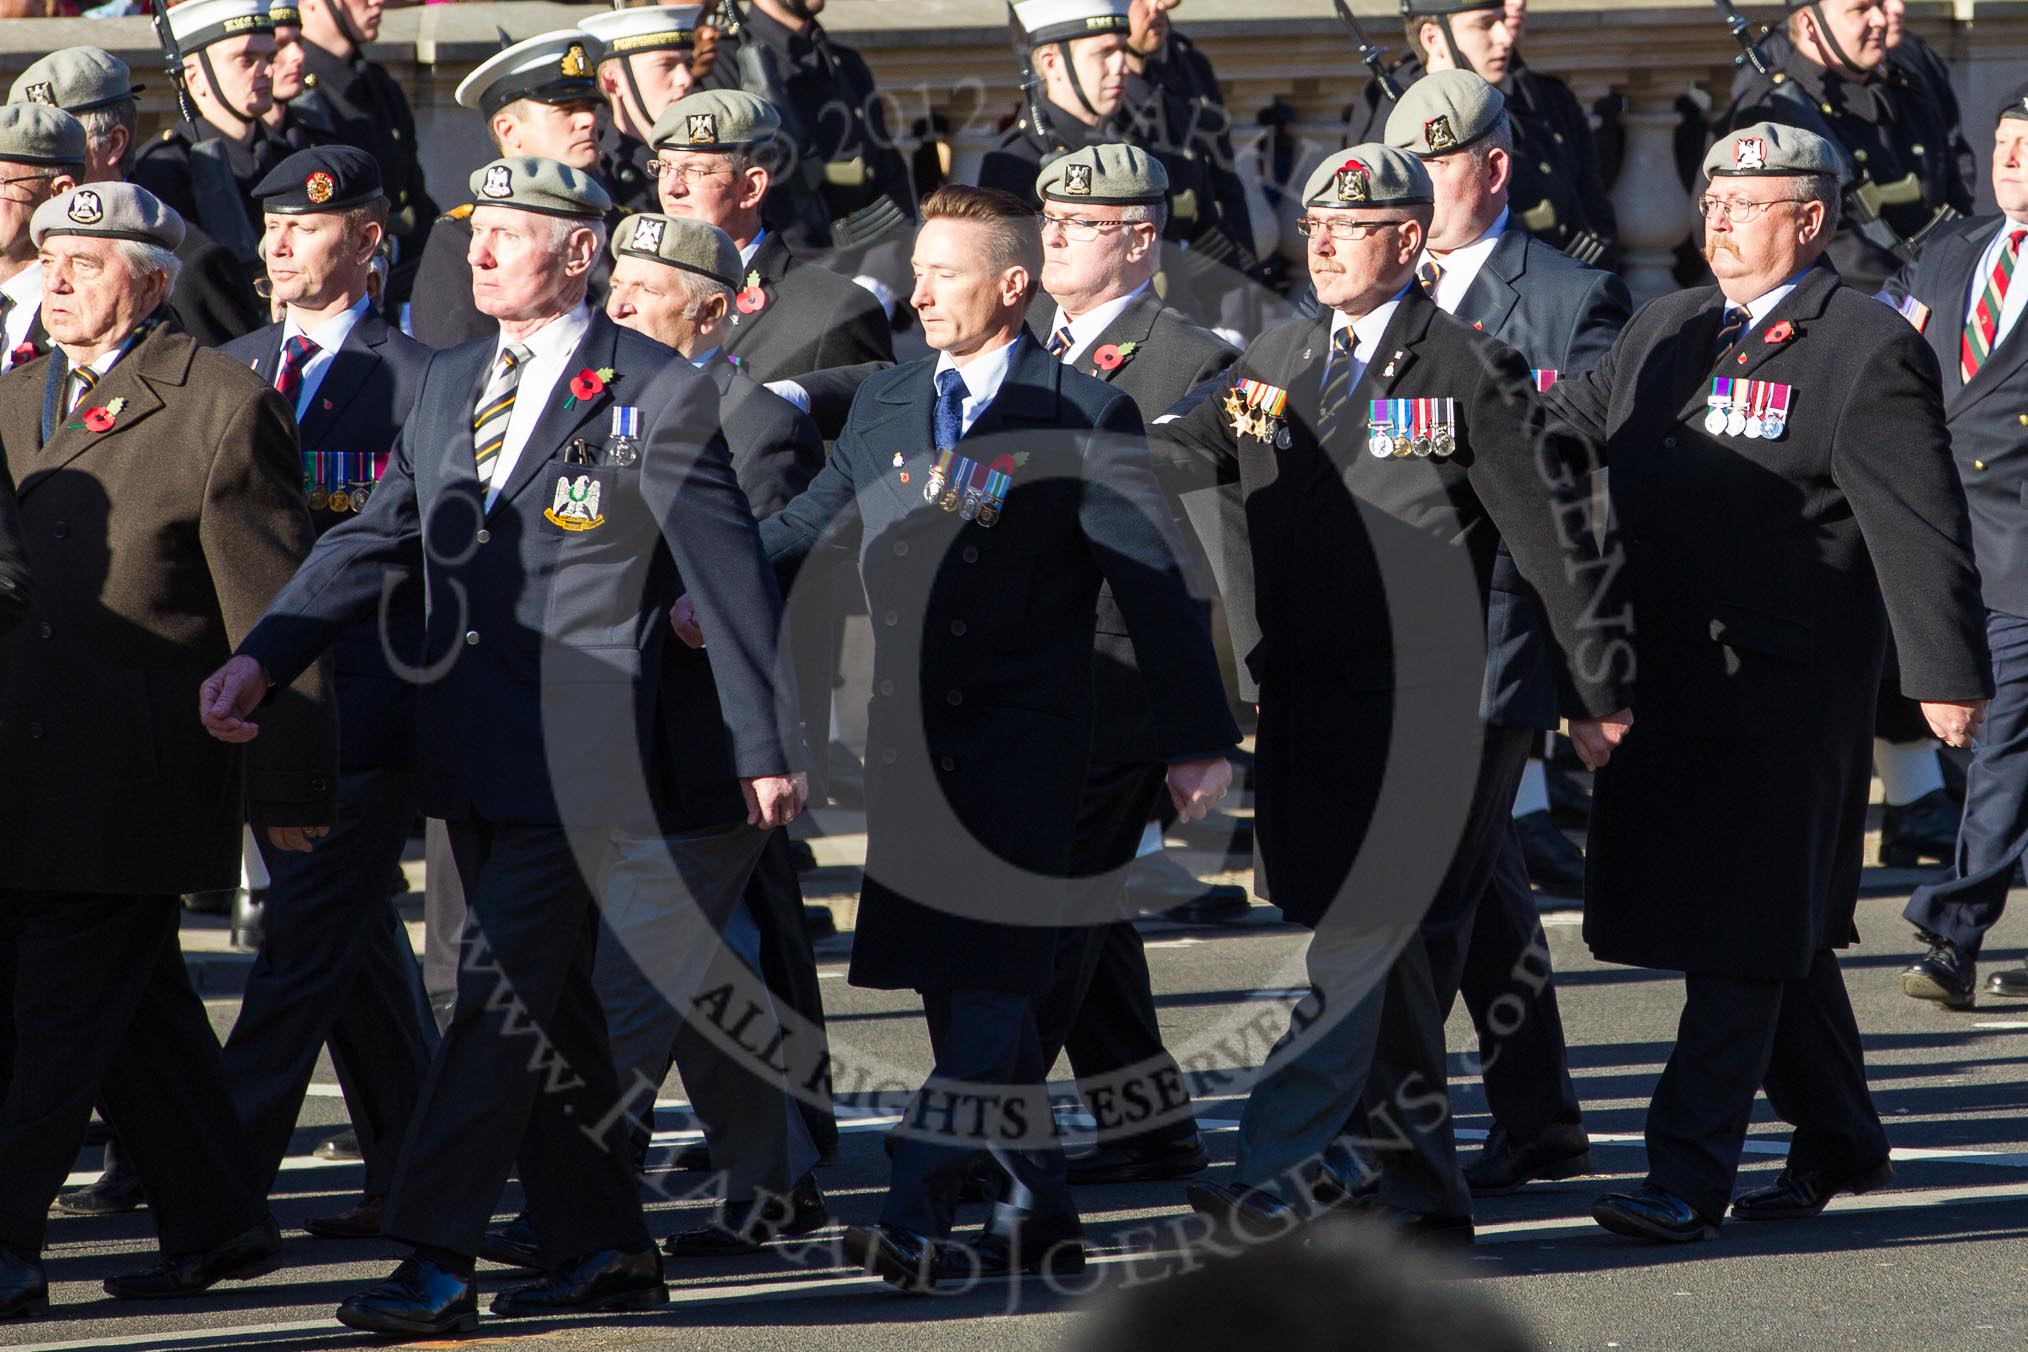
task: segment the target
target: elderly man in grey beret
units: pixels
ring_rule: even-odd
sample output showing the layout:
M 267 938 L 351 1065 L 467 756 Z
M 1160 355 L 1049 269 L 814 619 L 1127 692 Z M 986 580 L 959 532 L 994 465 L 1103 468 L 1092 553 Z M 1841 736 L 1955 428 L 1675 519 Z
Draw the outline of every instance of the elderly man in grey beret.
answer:
M 77 183 L 87 158 L 84 127 L 68 113 L 40 103 L 0 106 L 0 372 L 12 370 L 48 350 L 48 334 L 41 321 L 42 273 L 30 227 L 37 207 Z
M 1542 433 L 1543 409 L 1525 361 L 1511 349 L 1440 310 L 1414 279 L 1435 208 L 1431 175 L 1410 152 L 1371 143 L 1331 154 L 1303 186 L 1300 226 L 1323 315 L 1274 328 L 1241 356 L 1219 394 L 1153 432 L 1170 457 L 1243 492 L 1261 639 L 1245 659 L 1261 690 L 1255 777 L 1261 892 L 1315 933 L 1306 956 L 1312 990 L 1271 1055 L 1242 1115 L 1235 1182 L 1193 1186 L 1192 1206 L 1235 1223 L 1278 1226 L 1322 1191 L 1376 1191 L 1361 1204 L 1379 1221 L 1442 1243 L 1471 1242 L 1474 1221 L 1448 1114 L 1442 1016 L 1428 931 L 1465 933 L 1498 853 L 1529 741 L 1528 730 L 1488 725 L 1483 701 L 1488 601 L 1499 538 L 1541 594 L 1572 678 L 1575 741 L 1589 762 L 1604 763 L 1629 724 L 1627 677 L 1595 616 L 1620 613 L 1616 575 L 1602 567 L 1589 529 L 1558 530 L 1584 513 L 1581 448 Z M 1355 1109 L 1363 1109 L 1366 1133 L 1344 1135 Z

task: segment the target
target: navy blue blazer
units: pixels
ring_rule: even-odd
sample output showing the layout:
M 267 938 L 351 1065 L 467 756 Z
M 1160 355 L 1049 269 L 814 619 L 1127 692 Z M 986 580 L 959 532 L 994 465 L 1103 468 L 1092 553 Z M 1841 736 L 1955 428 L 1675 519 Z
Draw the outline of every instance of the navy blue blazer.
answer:
M 713 384 L 672 351 L 595 313 L 494 505 L 485 509 L 474 466 L 471 417 L 494 357 L 495 339 L 478 340 L 432 356 L 415 409 L 367 511 L 329 530 L 241 647 L 281 682 L 383 603 L 384 583 L 399 570 L 422 571 L 429 599 L 427 643 L 418 668 L 422 806 L 432 816 L 534 824 L 604 825 L 649 820 L 667 798 L 664 776 L 725 775 L 727 766 L 670 765 L 654 748 L 666 611 L 686 582 L 712 638 L 707 653 L 722 705 L 687 714 L 723 727 L 737 776 L 782 773 L 788 768 L 774 708 L 778 595 L 718 429 Z M 566 463 L 565 454 L 580 439 L 603 460 L 615 406 L 640 409 L 639 461 L 631 467 Z M 600 393 L 574 401 L 567 387 L 571 373 L 603 368 L 616 372 Z
M 356 770 L 412 763 L 416 756 L 415 686 L 394 672 L 386 653 L 390 651 L 411 667 L 422 659 L 423 598 L 419 577 L 392 593 L 384 622 L 377 616 L 359 620 L 334 644 L 334 687 L 339 713 L 340 770 Z M 297 429 L 303 453 L 388 453 L 413 407 L 432 353 L 370 311 L 357 321 L 333 356 Z M 272 386 L 279 366 L 284 324 L 274 323 L 221 346 L 221 352 L 247 365 Z M 309 513 L 319 536 L 352 516 L 326 508 Z
M 1218 756 L 1237 741 L 1202 608 L 1185 584 L 1176 529 L 1140 437 L 1140 414 L 1127 396 L 1054 360 L 1024 331 L 998 394 L 956 449 L 985 465 L 998 461 L 1013 477 L 1000 516 L 990 527 L 924 500 L 933 460 L 934 361 L 921 359 L 875 376 L 862 385 L 833 453 L 808 490 L 761 526 L 770 557 L 790 567 L 827 538 L 857 552 L 876 638 L 868 749 L 868 859 L 851 968 L 854 983 L 885 988 L 1041 990 L 1047 987 L 1078 807 L 1091 749 L 1092 657 L 1100 582 L 1108 582 L 1132 633 L 1165 760 Z

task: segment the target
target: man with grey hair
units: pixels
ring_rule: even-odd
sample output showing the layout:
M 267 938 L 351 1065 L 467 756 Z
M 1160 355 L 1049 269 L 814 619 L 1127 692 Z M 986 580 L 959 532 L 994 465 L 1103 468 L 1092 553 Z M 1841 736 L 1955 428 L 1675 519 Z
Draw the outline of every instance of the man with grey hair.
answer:
M 175 275 L 182 221 L 149 193 L 127 184 L 76 187 L 39 207 L 31 226 L 44 274 L 43 317 L 57 349 L 0 380 L 0 431 L 37 577 L 29 621 L 0 642 L 0 736 L 8 769 L 0 794 L 10 845 L 0 866 L 0 951 L 11 952 L 16 1061 L 0 1111 L 0 1317 L 36 1311 L 48 1301 L 40 1260 L 48 1205 L 72 1167 L 96 1093 L 116 1117 L 151 1204 L 164 1258 L 156 1267 L 105 1282 L 115 1297 L 162 1300 L 274 1269 L 282 1243 L 258 1186 L 244 1175 L 245 1146 L 220 1067 L 218 1044 L 178 951 L 178 892 L 229 885 L 238 875 L 242 821 L 251 820 L 279 850 L 307 850 L 335 812 L 335 722 L 320 673 L 306 663 L 260 712 L 261 743 L 242 751 L 213 742 L 187 717 L 204 675 L 239 642 L 309 548 L 311 533 L 288 406 L 245 366 L 197 345 L 161 308 Z
M 14 82 L 7 97 L 10 104 L 33 102 L 55 106 L 77 118 L 86 132 L 85 163 L 78 180 L 88 184 L 123 181 L 131 161 L 139 126 L 134 84 L 128 64 L 100 48 L 81 46 L 57 50 L 29 65 Z M 266 310 L 254 293 L 243 268 L 208 235 L 186 220 L 183 240 L 175 249 L 182 265 L 169 300 L 183 328 L 205 346 L 219 346 L 266 323 Z

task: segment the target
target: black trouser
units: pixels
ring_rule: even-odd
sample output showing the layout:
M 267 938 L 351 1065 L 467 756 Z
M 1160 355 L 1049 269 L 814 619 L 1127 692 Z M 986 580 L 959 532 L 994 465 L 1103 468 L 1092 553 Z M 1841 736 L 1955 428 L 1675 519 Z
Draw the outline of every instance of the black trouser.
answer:
M 1518 836 L 1510 820 L 1503 830 L 1491 878 L 1479 901 L 1461 959 L 1447 943 L 1442 966 L 1433 947 L 1431 958 L 1443 1012 L 1447 1019 L 1458 993 L 1463 995 L 1478 1035 L 1483 1085 L 1492 1117 L 1517 1147 L 1533 1143 L 1552 1131 L 1571 1136 L 1582 1131 L 1582 1115 L 1571 1074 L 1548 950 Z
M 1728 1205 L 1757 1090 L 1764 1089 L 1777 1116 L 1795 1126 L 1787 1166 L 1796 1171 L 1862 1169 L 1887 1158 L 1889 1147 L 1865 1081 L 1860 1037 L 1835 955 L 1824 949 L 1804 977 L 1789 980 L 1692 973 L 1685 976 L 1686 999 L 1676 1042 L 1649 1106 L 1646 1130 L 1650 1182 L 1684 1199 L 1712 1222 L 1722 1217 Z
M 825 1015 L 813 948 L 804 917 L 804 903 L 787 832 L 781 829 L 772 831 L 746 887 L 743 897 L 759 931 L 761 975 L 769 990 L 782 1007 L 800 1017 L 814 1035 L 820 1050 L 826 1050 Z M 821 1154 L 835 1154 L 839 1132 L 827 1089 L 821 1105 L 800 1097 L 797 1104 L 813 1141 Z
M 467 820 L 449 823 L 448 836 L 467 902 L 456 1009 L 429 1071 L 397 1165 L 383 1228 L 388 1236 L 465 1255 L 475 1254 L 507 1177 L 516 1165 L 546 1263 L 553 1266 L 604 1248 L 638 1250 L 648 1245 L 605 1024 L 591 977 L 597 915 L 585 869 L 596 867 L 610 832 Z
M 1130 921 L 1123 919 L 1066 929 L 1060 932 L 1052 989 L 1036 1005 L 1044 1068 L 1052 1067 L 1059 1052 L 1067 1053 L 1074 1073 L 1089 1088 L 1129 1071 L 1133 1080 L 1151 1087 L 1142 1102 L 1189 1102 L 1178 1067 L 1163 1045 L 1141 936 Z M 1088 881 L 1075 918 L 1117 913 L 1122 907 L 1124 872 L 1109 881 L 1097 881 L 1133 862 L 1146 826 L 1165 797 L 1166 767 L 1159 764 L 1095 765 L 1088 772 L 1073 841 L 1072 874 Z M 1105 1104 L 1122 1104 L 1121 1086 L 1114 1083 L 1109 1094 L 1087 1093 L 1106 1145 L 1151 1150 L 1195 1132 L 1194 1118 L 1185 1114 L 1143 1132 L 1119 1135 Z M 1091 888 L 1102 888 L 1114 904 L 1101 907 Z
M 1004 1145 L 993 1153 L 1014 1180 L 1012 1203 L 1025 1211 L 1022 1220 L 1053 1240 L 1080 1228 L 1066 1180 L 1061 1148 L 1029 1149 L 1024 1144 L 1050 1131 L 1034 997 L 998 991 L 941 990 L 921 992 L 935 1062 L 929 1081 L 908 1108 L 912 1115 L 895 1133 L 889 1185 L 880 1221 L 935 1238 L 947 1237 L 952 1227 L 960 1184 L 981 1147 Z M 978 1099 L 951 1106 L 948 1092 L 963 1093 L 967 1085 L 980 1085 L 982 1095 L 1004 1096 L 1009 1090 L 1034 1089 L 1026 1115 L 1027 1134 L 1018 1133 L 1004 1113 L 986 1110 L 983 1129 L 974 1125 Z M 932 1139 L 941 1129 L 947 1139 Z
M 1996 690 L 1980 730 L 1966 782 L 1966 799 L 1951 879 L 1917 888 L 1905 910 L 1905 917 L 1921 929 L 1948 939 L 1976 956 L 1986 934 L 2002 915 L 2016 864 L 2028 850 L 2028 619 L 1988 612 L 1987 630 Z
M 149 1196 L 162 1250 L 169 1255 L 208 1249 L 260 1222 L 266 1201 L 245 1174 L 247 1151 L 221 1071 L 218 1042 L 186 972 L 178 941 L 181 910 L 177 896 L 59 893 L 0 890 L 0 925 L 14 954 L 15 1064 L 0 1115 L 0 1245 L 31 1257 L 43 1248 L 47 1210 L 74 1164 L 97 1093 L 127 1127 L 127 1149 Z

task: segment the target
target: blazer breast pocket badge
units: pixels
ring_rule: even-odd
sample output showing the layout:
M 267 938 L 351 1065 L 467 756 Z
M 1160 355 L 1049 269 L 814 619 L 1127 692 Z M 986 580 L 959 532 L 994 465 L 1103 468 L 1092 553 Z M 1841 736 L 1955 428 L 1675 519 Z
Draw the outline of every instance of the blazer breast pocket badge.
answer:
M 1714 377 L 1707 399 L 1707 413 L 1703 421 L 1704 430 L 1711 435 L 1776 440 L 1783 436 L 1790 417 L 1794 395 L 1791 386 L 1774 382 Z
M 557 480 L 552 505 L 543 512 L 547 520 L 563 530 L 577 532 L 593 530 L 605 524 L 606 519 L 600 510 L 601 482 L 590 475 L 581 474 L 576 476 L 562 475 Z

